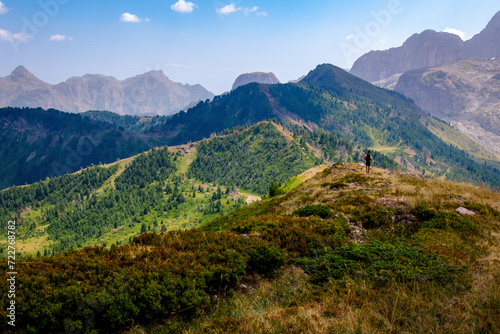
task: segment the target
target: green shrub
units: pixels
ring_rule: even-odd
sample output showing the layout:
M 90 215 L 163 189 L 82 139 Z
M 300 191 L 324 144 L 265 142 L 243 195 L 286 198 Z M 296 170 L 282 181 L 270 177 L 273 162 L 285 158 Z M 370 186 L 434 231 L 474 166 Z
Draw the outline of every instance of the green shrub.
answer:
M 389 226 L 392 222 L 392 217 L 394 217 L 396 213 L 395 210 L 378 205 L 365 212 L 361 211 L 358 217 L 354 218 L 361 223 L 364 228 L 371 229 Z
M 257 272 L 266 276 L 273 276 L 276 272 L 277 268 L 280 268 L 284 263 L 284 257 L 281 251 L 276 247 L 272 247 L 261 245 L 254 249 L 250 253 L 250 259 L 248 263 L 249 268 Z
M 309 219 L 283 216 L 259 216 L 261 217 L 251 218 L 234 223 L 231 228 L 231 231 L 239 233 L 254 233 L 258 234 L 264 239 L 277 246 L 281 249 L 287 252 L 290 257 L 297 257 L 315 254 L 317 249 L 328 247 L 337 247 L 345 243 L 351 230 L 345 219 L 338 219 L 334 220 L 326 219 L 322 219 L 314 217 Z
M 61 332 L 67 330 L 89 333 L 95 330 L 102 332 L 116 332 L 133 323 L 143 323 L 165 318 L 179 312 L 186 317 L 192 316 L 210 304 L 209 294 L 219 294 L 232 290 L 244 274 L 253 273 L 269 276 L 273 275 L 284 264 L 284 255 L 275 245 L 257 238 L 246 238 L 240 235 L 190 230 L 171 232 L 160 235 L 150 233 L 134 238 L 131 244 L 113 247 L 109 250 L 105 248 L 88 248 L 66 252 L 49 257 L 28 258 L 21 263 L 17 283 L 23 287 L 16 292 L 17 303 L 21 306 L 17 309 L 16 320 L 19 332 L 28 331 L 38 333 Z M 0 259 L 0 269 L 7 271 L 7 259 Z M 5 279 L 0 285 L 1 291 L 7 291 L 8 283 Z M 0 316 L 6 317 L 5 309 L 0 308 Z M 7 329 L 5 323 L 0 325 L 0 332 Z M 0 300 L 5 305 L 7 293 Z
M 331 279 L 337 280 L 347 278 L 368 278 L 381 283 L 385 283 L 396 280 L 413 281 L 423 281 L 432 280 L 445 284 L 453 282 L 465 271 L 466 267 L 450 266 L 440 261 L 437 256 L 419 249 L 407 246 L 380 242 L 375 242 L 370 244 L 352 245 L 327 250 L 324 254 L 313 258 L 301 258 L 296 261 L 309 273 L 311 282 L 316 283 L 324 283 Z
M 464 233 L 480 234 L 480 228 L 476 222 L 476 218 L 471 216 L 460 216 L 459 214 L 452 212 L 448 212 L 436 211 L 433 216 L 430 220 L 423 223 L 422 227 L 426 228 L 449 229 L 455 230 Z
M 316 204 L 318 205 L 308 205 L 304 207 L 298 209 L 293 212 L 293 215 L 296 215 L 302 217 L 316 216 L 324 219 L 329 218 L 333 216 L 333 212 L 327 207 L 320 204 Z
M 373 199 L 365 194 L 354 191 L 352 192 L 347 192 L 341 195 L 335 200 L 334 204 L 335 208 L 339 208 L 343 206 L 354 206 L 360 208 L 358 207 L 369 205 L 372 201 L 373 203 Z
M 269 188 L 269 197 L 272 197 L 280 195 L 285 193 L 281 188 L 281 183 L 276 183 L 273 181 L 271 181 Z

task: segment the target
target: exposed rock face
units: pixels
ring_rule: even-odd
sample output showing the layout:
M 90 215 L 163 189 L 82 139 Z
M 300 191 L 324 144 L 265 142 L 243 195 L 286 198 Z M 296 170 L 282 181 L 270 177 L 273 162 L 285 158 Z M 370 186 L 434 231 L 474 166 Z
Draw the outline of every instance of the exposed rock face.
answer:
M 465 42 L 462 57 L 466 57 L 480 59 L 490 59 L 493 57 L 500 57 L 500 11 L 498 11 L 483 30 L 469 40 Z
M 460 58 L 467 57 L 478 59 L 489 59 L 495 57 L 500 57 L 500 12 L 498 12 L 490 21 L 485 29 L 475 36 L 470 40 L 464 42 L 456 35 L 443 32 L 436 32 L 431 30 L 427 30 L 419 34 L 415 34 L 406 40 L 402 46 L 383 51 L 372 51 L 360 57 L 354 64 L 351 70 L 351 73 L 368 81 L 373 82 L 379 81 L 393 76 L 394 74 L 403 73 L 410 70 L 424 68 L 452 62 Z
M 418 106 L 432 115 L 450 122 L 459 130 L 491 152 L 500 154 L 500 79 L 500 59 L 488 60 L 462 59 L 456 62 L 435 67 L 410 71 L 402 75 L 396 85 L 395 90 L 413 99 Z
M 88 74 L 81 77 L 73 77 L 57 85 L 51 85 L 40 80 L 20 65 L 8 76 L 0 79 L 0 107 L 8 106 L 17 107 L 34 107 L 53 108 L 64 111 L 77 113 L 89 110 L 106 110 L 121 114 L 136 115 L 140 114 L 155 115 L 169 115 L 175 113 L 189 105 L 200 100 L 212 99 L 214 95 L 199 85 L 184 85 L 171 81 L 160 71 L 153 71 L 121 81 L 109 76 Z
M 234 90 L 240 86 L 248 84 L 254 82 L 265 84 L 273 84 L 280 83 L 280 82 L 276 76 L 272 73 L 256 72 L 252 72 L 254 73 L 248 73 L 238 76 L 234 83 L 232 87 L 232 90 Z
M 459 58 L 461 50 L 464 42 L 456 35 L 443 32 L 436 32 L 432 30 L 426 30 L 420 34 L 415 34 L 405 41 L 403 46 L 383 51 L 372 51 L 360 57 L 354 64 L 350 72 L 355 75 L 368 81 L 373 82 L 388 78 L 395 74 L 405 72 L 409 70 L 433 66 L 448 62 L 452 62 Z

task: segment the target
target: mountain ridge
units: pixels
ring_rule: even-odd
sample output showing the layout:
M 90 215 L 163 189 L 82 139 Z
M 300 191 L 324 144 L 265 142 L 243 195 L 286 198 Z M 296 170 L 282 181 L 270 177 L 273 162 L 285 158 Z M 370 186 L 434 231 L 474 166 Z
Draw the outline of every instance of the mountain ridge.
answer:
M 69 112 L 78 113 L 90 110 L 109 110 L 119 114 L 169 115 L 179 111 L 194 102 L 213 98 L 213 94 L 199 84 L 193 85 L 176 83 L 172 81 L 161 71 L 151 71 L 121 81 L 113 77 L 100 74 L 86 74 L 82 76 L 74 76 L 59 84 L 51 85 L 40 80 L 20 64 L 10 75 L 0 79 L 0 107 L 35 107 L 52 108 Z
M 495 167 L 481 160 L 481 166 L 468 154 L 445 142 L 426 128 L 422 120 L 427 116 L 411 100 L 400 93 L 379 88 L 339 68 L 329 64 L 323 64 L 314 69 L 299 84 L 263 84 L 253 83 L 241 86 L 228 94 L 217 96 L 209 103 L 202 102 L 185 112 L 178 113 L 150 131 L 151 135 L 164 138 L 169 145 L 177 145 L 210 137 L 223 131 L 244 125 L 251 125 L 260 121 L 276 119 L 286 124 L 293 124 L 298 132 L 318 129 L 352 142 L 359 147 L 369 147 L 381 149 L 405 166 L 417 166 L 421 171 L 432 175 L 461 180 L 486 177 L 491 182 L 496 183 L 498 171 Z
M 411 70 L 444 64 L 465 57 L 480 59 L 500 57 L 500 10 L 490 20 L 485 28 L 469 40 L 464 41 L 456 35 L 444 32 L 438 32 L 431 30 L 427 30 L 409 37 L 401 46 L 382 51 L 371 51 L 358 58 L 353 65 L 350 72 L 355 75 L 371 82 L 379 81 L 388 78 L 393 75 Z

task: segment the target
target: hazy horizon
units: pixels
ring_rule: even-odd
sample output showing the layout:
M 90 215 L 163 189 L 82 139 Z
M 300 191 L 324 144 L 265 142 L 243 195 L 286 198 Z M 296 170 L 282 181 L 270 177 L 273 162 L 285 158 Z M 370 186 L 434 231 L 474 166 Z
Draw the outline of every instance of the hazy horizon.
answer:
M 408 1 L 402 0 L 380 1 L 355 0 L 348 3 L 337 1 L 321 1 L 298 3 L 279 1 L 268 2 L 260 0 L 214 1 L 108 1 L 104 3 L 93 0 L 82 2 L 67 0 L 44 0 L 19 3 L 13 0 L 0 0 L 0 78 L 8 75 L 21 64 L 40 79 L 51 84 L 57 84 L 73 76 L 88 74 L 100 74 L 114 77 L 120 80 L 142 74 L 151 70 L 162 70 L 172 81 L 191 84 L 200 84 L 217 95 L 228 91 L 238 75 L 249 72 L 273 72 L 282 83 L 297 79 L 322 63 L 329 63 L 344 68 L 350 68 L 357 57 L 371 50 L 379 50 L 399 46 L 409 37 L 426 29 L 455 33 L 467 40 L 482 30 L 500 7 L 497 1 Z

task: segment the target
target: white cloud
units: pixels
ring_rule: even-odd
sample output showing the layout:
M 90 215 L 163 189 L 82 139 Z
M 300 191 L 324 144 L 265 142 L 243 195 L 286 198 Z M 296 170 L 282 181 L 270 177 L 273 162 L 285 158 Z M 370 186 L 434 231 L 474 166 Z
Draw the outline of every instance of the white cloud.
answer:
M 460 30 L 448 27 L 443 30 L 443 31 L 449 33 L 457 35 L 463 40 L 466 40 L 466 33 Z
M 183 0 L 179 0 L 174 4 L 170 6 L 171 9 L 177 12 L 184 13 L 189 13 L 193 12 L 193 9 L 199 7 L 195 3 Z
M 0 15 L 7 13 L 10 10 L 7 7 L 6 8 L 4 3 L 0 1 Z
M 73 39 L 72 37 L 68 37 L 64 35 L 56 34 L 57 35 L 52 35 L 49 40 L 52 41 L 58 42 L 67 41 L 72 41 Z
M 128 13 L 124 13 L 120 16 L 120 20 L 121 22 L 132 23 L 139 23 L 144 21 L 147 22 L 151 20 L 148 18 L 143 19 L 133 14 Z
M 13 33 L 7 30 L 0 29 L 0 40 L 3 41 L 7 41 L 11 42 L 16 41 L 26 42 L 33 39 L 33 37 L 25 34 L 23 33 Z
M 351 34 L 347 36 L 346 35 L 345 40 L 349 40 L 355 37 L 353 34 Z
M 236 5 L 232 3 L 216 10 L 219 14 L 225 15 L 229 15 L 239 11 L 243 11 L 245 15 L 249 15 L 250 13 L 254 13 L 257 15 L 264 16 L 268 16 L 268 13 L 264 11 L 258 11 L 259 7 L 255 6 L 251 8 L 236 7 Z
M 240 7 L 236 7 L 235 4 L 230 4 L 216 10 L 220 14 L 224 15 L 228 15 L 236 12 L 242 10 L 242 8 Z

